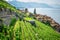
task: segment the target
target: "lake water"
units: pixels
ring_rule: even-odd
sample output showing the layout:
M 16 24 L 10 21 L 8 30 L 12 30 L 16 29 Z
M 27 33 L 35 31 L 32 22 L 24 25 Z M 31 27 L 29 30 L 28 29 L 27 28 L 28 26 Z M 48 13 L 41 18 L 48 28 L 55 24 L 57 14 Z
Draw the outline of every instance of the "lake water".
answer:
M 56 22 L 60 24 L 60 9 L 52 8 L 36 8 L 37 15 L 38 14 L 40 14 L 49 16 L 55 20 Z M 28 8 L 29 12 L 32 12 L 33 14 L 34 8 Z

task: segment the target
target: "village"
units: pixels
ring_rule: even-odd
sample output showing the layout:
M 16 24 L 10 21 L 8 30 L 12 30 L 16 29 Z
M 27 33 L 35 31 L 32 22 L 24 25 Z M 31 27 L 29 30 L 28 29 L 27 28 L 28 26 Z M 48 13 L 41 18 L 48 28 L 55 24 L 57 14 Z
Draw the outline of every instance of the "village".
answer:
M 60 32 L 60 24 L 58 23 L 50 17 L 46 15 L 37 14 L 36 11 L 36 9 L 34 9 L 34 14 L 30 14 L 28 13 L 28 9 L 25 9 L 25 13 L 26 11 L 27 15 L 31 15 L 35 17 L 35 19 L 37 19 L 39 21 L 44 22 L 42 23 L 47 24 L 51 26 L 51 27 L 59 32 Z

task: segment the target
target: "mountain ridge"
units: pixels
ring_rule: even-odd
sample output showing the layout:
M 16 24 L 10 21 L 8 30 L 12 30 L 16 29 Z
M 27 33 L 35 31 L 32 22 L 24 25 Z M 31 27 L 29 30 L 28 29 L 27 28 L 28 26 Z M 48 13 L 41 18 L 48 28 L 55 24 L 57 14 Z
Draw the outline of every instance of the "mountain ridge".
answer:
M 27 2 L 23 2 L 13 1 L 8 1 L 8 3 L 9 3 L 17 7 L 29 8 L 41 8 L 39 7 L 44 8 L 54 8 L 48 5 L 49 4 L 41 3 L 29 2 L 25 3 Z M 16 5 L 17 5 L 18 6 L 16 6 Z M 21 6 L 20 7 L 20 5 L 21 5 Z

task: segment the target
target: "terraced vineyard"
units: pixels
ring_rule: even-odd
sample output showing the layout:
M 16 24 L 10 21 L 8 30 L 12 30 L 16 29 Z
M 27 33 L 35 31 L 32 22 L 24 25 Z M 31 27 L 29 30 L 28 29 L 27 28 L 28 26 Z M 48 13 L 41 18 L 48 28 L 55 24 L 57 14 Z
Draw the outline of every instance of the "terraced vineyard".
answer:
M 60 34 L 52 29 L 51 27 L 44 24 L 36 20 L 35 21 L 35 22 L 37 26 L 36 27 L 32 26 L 29 22 L 20 21 L 18 20 L 14 26 L 13 28 L 13 26 L 8 29 L 8 28 L 4 30 L 7 30 L 7 35 L 4 35 L 4 33 L 0 33 L 1 36 L 0 37 L 1 40 L 60 40 Z
M 4 25 L 2 29 L 3 29 L 1 33 L 0 31 L 0 40 L 60 40 L 60 33 L 57 32 L 48 25 L 45 24 L 37 20 L 32 17 L 33 18 L 29 17 L 25 16 L 27 17 L 24 17 L 24 19 L 25 20 L 19 20 L 22 18 L 19 17 L 19 19 L 15 20 L 16 19 L 12 20 L 11 25 L 8 26 Z M 10 9 L 14 10 L 15 11 L 19 11 L 14 8 L 15 7 L 9 6 L 9 4 L 8 4 L 3 1 L 4 2 L 0 1 L 0 6 L 2 6 L 4 7 L 2 8 L 7 7 Z M 28 23 L 29 20 L 34 20 L 35 21 L 35 25 L 37 26 L 32 25 L 29 21 Z M 25 14 L 24 15 L 22 13 L 20 13 L 24 16 Z M 20 16 L 22 15 L 18 15 Z M 2 4 L 3 4 L 4 5 L 2 5 Z M 5 5 L 6 4 L 8 5 Z

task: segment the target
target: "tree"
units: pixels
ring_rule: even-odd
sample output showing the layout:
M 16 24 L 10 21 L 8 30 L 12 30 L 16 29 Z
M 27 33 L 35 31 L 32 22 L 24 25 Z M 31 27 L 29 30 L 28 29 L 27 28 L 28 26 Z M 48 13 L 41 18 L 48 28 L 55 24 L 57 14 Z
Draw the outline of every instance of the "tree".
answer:
M 36 14 L 36 9 L 34 9 L 34 14 Z
M 25 7 L 25 13 L 29 12 L 28 11 L 27 7 L 26 9 Z
M 1 1 L 6 1 L 4 0 L 0 0 Z

